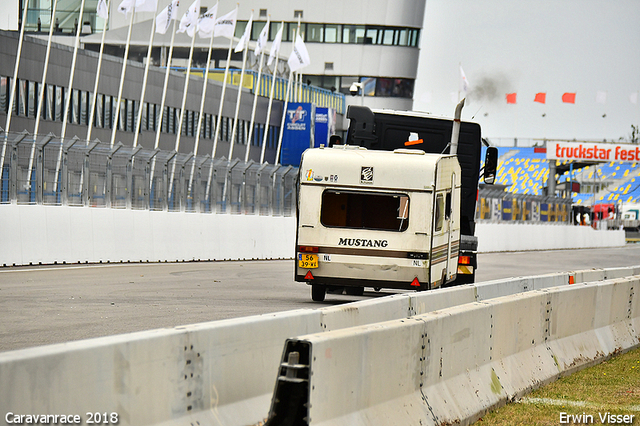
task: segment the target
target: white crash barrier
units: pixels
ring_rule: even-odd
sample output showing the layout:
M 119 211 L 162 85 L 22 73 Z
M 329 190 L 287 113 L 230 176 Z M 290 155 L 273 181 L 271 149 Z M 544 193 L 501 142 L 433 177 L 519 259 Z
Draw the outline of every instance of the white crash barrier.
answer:
M 2 204 L 0 208 L 0 234 L 3 238 L 0 248 L 0 266 L 65 263 L 140 262 L 211 260 L 273 259 L 294 258 L 295 250 L 291 242 L 295 240 L 296 230 L 295 217 L 193 213 L 42 205 L 24 205 Z M 476 229 L 479 240 L 479 252 L 491 252 L 621 246 L 625 244 L 624 231 L 601 231 L 586 227 L 558 225 L 541 225 L 479 222 Z
M 219 214 L 205 214 L 141 210 L 35 205 L 7 205 L 0 205 L 0 234 L 4 236 L 0 248 L 0 266 L 65 263 L 148 262 L 207 260 L 283 259 L 294 257 L 295 217 Z
M 640 317 L 640 297 L 636 296 L 640 276 L 531 291 L 464 305 L 403 319 L 299 337 L 288 341 L 283 356 L 268 425 L 299 424 L 296 420 L 313 425 L 413 425 L 470 424 L 491 408 L 502 404 L 560 376 L 600 361 L 611 355 L 640 345 L 640 338 L 635 327 Z
M 625 245 L 625 234 L 623 230 L 596 230 L 588 226 L 575 226 L 563 224 L 537 224 L 496 222 L 496 223 L 479 222 L 476 226 L 476 235 L 478 239 L 478 251 L 483 253 L 492 252 L 505 252 L 516 251 L 585 248 L 606 247 L 619 247 Z
M 346 340 L 360 325 L 373 324 L 370 328 L 386 333 L 380 323 L 398 320 L 394 334 L 386 344 L 382 339 L 375 347 L 376 356 L 385 357 L 399 346 L 408 347 L 410 342 L 403 329 L 408 323 L 424 329 L 424 314 L 448 318 L 452 312 L 446 309 L 475 302 L 479 308 L 487 306 L 489 299 L 527 291 L 568 284 L 571 276 L 577 284 L 586 276 L 592 281 L 639 274 L 639 267 L 634 267 L 564 273 L 495 281 L 419 293 L 407 293 L 314 310 L 301 310 L 163 329 L 0 353 L 0 414 L 78 414 L 87 422 L 87 413 L 116 413 L 122 426 L 213 424 L 218 425 L 247 425 L 259 423 L 268 415 L 284 343 L 288 338 L 322 332 L 343 333 Z M 468 330 L 454 333 L 444 330 L 430 332 L 436 340 L 436 334 L 455 336 L 464 342 L 484 324 L 480 318 L 468 319 Z M 323 353 L 336 363 L 341 361 L 334 349 Z M 468 357 L 481 357 L 473 346 L 465 349 Z M 407 370 L 402 373 L 420 380 L 419 371 Z M 383 382 L 379 390 L 381 399 L 389 390 Z M 534 315 L 538 311 L 521 308 L 522 315 Z M 399 358 L 392 365 L 411 367 Z M 599 336 L 604 339 L 618 334 L 605 334 L 601 329 Z M 349 356 L 357 361 L 360 357 L 354 351 Z M 415 362 L 427 356 L 420 351 Z M 441 314 L 427 314 L 435 310 Z M 488 340 L 484 334 L 479 340 Z

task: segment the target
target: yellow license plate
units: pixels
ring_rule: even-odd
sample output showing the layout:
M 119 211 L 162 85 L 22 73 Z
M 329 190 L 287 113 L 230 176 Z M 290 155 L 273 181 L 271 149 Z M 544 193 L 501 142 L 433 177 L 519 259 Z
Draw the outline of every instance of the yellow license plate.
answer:
M 318 255 L 314 254 L 304 254 L 300 253 L 299 255 L 298 253 L 298 266 L 301 268 L 309 269 L 318 268 Z

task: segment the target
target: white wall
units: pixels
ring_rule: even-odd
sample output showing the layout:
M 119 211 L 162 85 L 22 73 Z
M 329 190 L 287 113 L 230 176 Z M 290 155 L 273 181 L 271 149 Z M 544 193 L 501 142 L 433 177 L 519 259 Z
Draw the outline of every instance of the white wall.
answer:
M 54 263 L 142 261 L 225 260 L 290 258 L 294 257 L 295 218 L 170 212 L 160 212 L 79 207 L 2 205 L 0 209 L 0 233 L 2 240 L 0 247 L 0 265 L 23 265 L 33 263 Z
M 476 227 L 476 233 L 479 241 L 478 252 L 487 252 L 517 251 L 536 250 L 608 247 L 625 246 L 625 235 L 623 230 L 610 231 L 604 230 L 595 230 L 587 226 L 556 225 L 548 224 L 487 223 L 478 223 Z
M 18 8 L 19 4 L 18 1 L 6 1 L 2 3 L 2 12 L 0 15 L 0 29 L 5 30 L 14 30 L 14 31 L 18 29 L 19 13 Z
M 294 217 L 279 217 L 219 214 L 204 214 L 76 207 L 12 205 L 0 205 L 0 265 L 17 265 L 88 262 L 226 260 L 293 258 L 296 222 Z M 476 226 L 480 252 L 513 251 L 621 246 L 625 244 L 624 231 L 597 231 L 587 227 L 554 225 L 500 224 L 480 224 Z

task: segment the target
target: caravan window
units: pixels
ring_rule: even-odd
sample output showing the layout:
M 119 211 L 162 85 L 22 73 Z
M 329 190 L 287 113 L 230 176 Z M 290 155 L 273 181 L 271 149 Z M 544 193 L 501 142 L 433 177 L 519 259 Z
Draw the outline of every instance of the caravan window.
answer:
M 441 231 L 443 227 L 444 219 L 445 202 L 442 194 L 438 194 L 436 198 L 436 206 L 435 204 L 436 209 L 435 220 L 435 231 Z
M 394 194 L 371 192 L 358 192 L 334 190 L 325 190 L 322 196 L 321 222 L 324 226 L 333 227 L 396 231 L 404 231 L 408 228 L 409 206 L 409 197 L 405 194 Z

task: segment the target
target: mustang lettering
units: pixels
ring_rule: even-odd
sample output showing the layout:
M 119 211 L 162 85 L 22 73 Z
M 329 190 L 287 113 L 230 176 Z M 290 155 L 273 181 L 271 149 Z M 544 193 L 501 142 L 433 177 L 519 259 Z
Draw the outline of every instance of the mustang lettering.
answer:
M 388 247 L 388 240 L 378 240 L 360 239 L 340 238 L 338 245 L 346 246 L 365 247 Z

